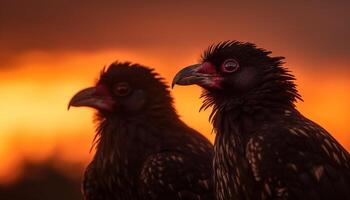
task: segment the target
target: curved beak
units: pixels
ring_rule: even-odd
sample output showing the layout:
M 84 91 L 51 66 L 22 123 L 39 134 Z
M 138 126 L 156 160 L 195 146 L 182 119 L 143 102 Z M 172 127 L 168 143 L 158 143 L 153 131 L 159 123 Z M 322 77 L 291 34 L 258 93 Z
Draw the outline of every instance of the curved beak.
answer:
M 172 89 L 176 84 L 179 85 L 190 85 L 199 83 L 201 81 L 202 77 L 197 74 L 198 68 L 202 65 L 198 64 L 194 64 L 194 65 L 189 66 L 182 69 L 177 73 L 173 79 L 172 84 Z
M 112 111 L 113 108 L 115 103 L 113 99 L 105 92 L 100 92 L 106 90 L 101 88 L 101 86 L 96 86 L 98 87 L 90 87 L 82 90 L 75 94 L 71 99 L 68 105 L 68 110 L 69 110 L 71 106 L 76 107 L 83 107 L 81 106 L 87 107 L 96 108 L 95 109 L 107 111 Z
M 184 68 L 177 73 L 173 79 L 172 84 L 172 88 L 176 85 L 191 85 L 195 84 L 203 87 L 212 88 L 221 88 L 220 83 L 223 78 L 221 76 L 216 73 L 215 66 L 207 62 L 205 62 L 201 64 L 195 64 Z

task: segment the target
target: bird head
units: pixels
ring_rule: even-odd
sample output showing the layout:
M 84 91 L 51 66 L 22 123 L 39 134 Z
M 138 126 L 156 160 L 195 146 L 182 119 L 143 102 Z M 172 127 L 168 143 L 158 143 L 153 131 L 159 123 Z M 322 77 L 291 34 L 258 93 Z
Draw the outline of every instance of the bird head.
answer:
M 195 64 L 184 68 L 177 73 L 173 80 L 172 86 L 176 85 L 190 85 L 195 84 L 201 86 L 205 92 L 204 96 L 214 99 L 213 101 L 220 99 L 245 99 L 254 97 L 256 101 L 261 100 L 269 96 L 277 99 L 289 101 L 294 101 L 294 99 L 299 97 L 296 90 L 293 82 L 294 78 L 282 65 L 283 57 L 270 57 L 271 52 L 257 47 L 251 43 L 244 43 L 236 41 L 226 41 L 211 46 L 203 53 L 202 58 L 199 64 Z
M 163 105 L 163 107 L 172 108 L 172 99 L 169 93 L 168 88 L 153 70 L 149 68 L 136 64 L 115 62 L 109 66 L 107 70 L 103 69 L 99 78 L 95 86 L 84 89 L 75 94 L 70 101 L 68 106 L 81 107 L 81 106 L 94 108 L 103 116 L 119 115 L 128 116 L 135 115 L 146 112 L 152 105 L 159 104 Z

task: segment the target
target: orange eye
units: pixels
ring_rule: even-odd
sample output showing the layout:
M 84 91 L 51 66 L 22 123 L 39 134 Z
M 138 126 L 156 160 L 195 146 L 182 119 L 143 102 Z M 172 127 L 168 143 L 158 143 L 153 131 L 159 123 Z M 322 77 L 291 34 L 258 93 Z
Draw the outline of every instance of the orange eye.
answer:
M 125 82 L 120 82 L 122 83 L 118 83 L 114 86 L 114 90 L 113 90 L 115 95 L 120 96 L 124 96 L 128 95 L 131 91 L 130 85 L 129 84 Z
M 235 71 L 239 68 L 239 65 L 237 61 L 233 59 L 229 59 L 227 60 L 223 63 L 221 68 L 223 72 L 230 73 L 234 72 Z

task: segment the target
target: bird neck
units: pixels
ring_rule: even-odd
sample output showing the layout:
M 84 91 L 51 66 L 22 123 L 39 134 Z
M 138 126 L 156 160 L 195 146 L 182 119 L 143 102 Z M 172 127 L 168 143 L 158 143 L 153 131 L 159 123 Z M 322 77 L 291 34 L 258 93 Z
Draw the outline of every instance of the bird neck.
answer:
M 231 98 L 223 100 L 217 100 L 216 98 L 213 104 L 213 110 L 210 116 L 210 120 L 213 124 L 214 128 L 218 134 L 231 134 L 239 138 L 244 141 L 253 133 L 257 130 L 261 128 L 262 125 L 269 121 L 273 121 L 282 116 L 286 110 L 295 110 L 295 106 L 293 102 L 290 101 L 286 102 L 282 102 L 278 100 L 266 100 L 255 98 L 240 98 Z
M 159 140 L 164 140 L 166 133 L 159 131 L 164 129 L 166 127 L 171 127 L 175 121 L 170 121 L 170 119 L 163 117 L 162 120 L 158 120 L 158 117 L 141 116 L 133 117 L 124 117 L 116 116 L 113 118 L 104 118 L 99 120 L 99 124 L 94 145 L 96 148 L 96 153 L 94 159 L 101 173 L 108 173 L 113 169 L 112 173 L 116 173 L 122 176 L 131 177 L 136 174 L 144 159 L 150 154 L 160 149 L 162 144 Z

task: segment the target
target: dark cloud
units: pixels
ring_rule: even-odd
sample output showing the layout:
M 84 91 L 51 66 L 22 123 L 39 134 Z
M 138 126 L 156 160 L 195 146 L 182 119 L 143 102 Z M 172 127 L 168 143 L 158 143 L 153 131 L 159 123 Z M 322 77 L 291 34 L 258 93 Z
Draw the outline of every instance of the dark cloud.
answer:
M 220 40 L 235 39 L 256 42 L 261 46 L 275 50 L 279 54 L 300 56 L 304 59 L 319 60 L 335 59 L 348 61 L 350 50 L 349 1 L 336 1 L 330 2 L 322 1 L 258 1 L 246 3 L 235 1 L 208 2 L 202 1 L 102 1 L 77 0 L 73 1 L 65 0 L 2 0 L 0 4 L 0 43 L 1 57 L 7 57 L 12 54 L 32 50 L 42 50 L 85 51 L 109 48 L 151 48 L 184 49 L 201 49 L 210 43 Z

